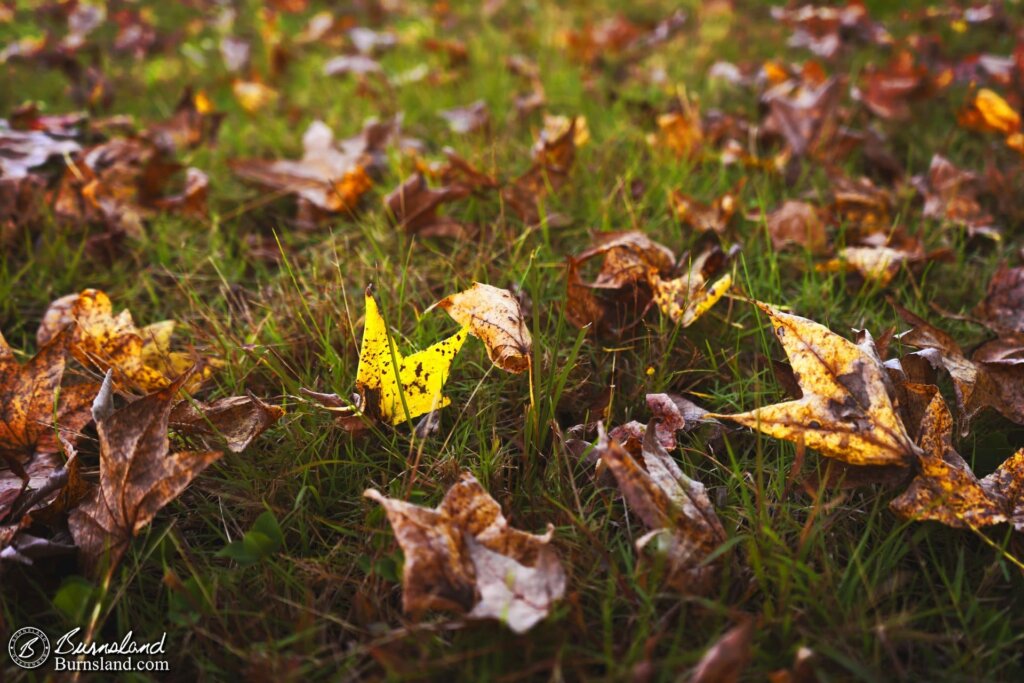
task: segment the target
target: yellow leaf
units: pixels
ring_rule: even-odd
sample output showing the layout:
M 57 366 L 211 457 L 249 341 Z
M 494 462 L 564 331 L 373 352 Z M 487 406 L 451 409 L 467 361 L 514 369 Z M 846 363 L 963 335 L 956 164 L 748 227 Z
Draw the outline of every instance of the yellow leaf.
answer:
M 115 372 L 115 382 L 124 390 L 135 389 L 147 394 L 165 388 L 200 361 L 201 368 L 184 384 L 185 391 L 194 392 L 222 363 L 216 359 L 199 359 L 194 354 L 170 351 L 170 339 L 175 325 L 174 321 L 165 321 L 153 324 L 141 329 L 137 328 L 129 311 L 125 310 L 113 316 L 111 299 L 103 292 L 95 289 L 86 289 L 79 294 L 66 296 L 54 301 L 45 315 L 37 335 L 41 343 L 53 337 L 58 330 L 72 321 L 77 323 L 72 337 L 70 351 L 79 362 L 103 372 L 111 367 Z
M 1020 116 L 1002 97 L 992 90 L 986 88 L 978 91 L 972 104 L 973 110 L 980 118 L 979 122 L 983 128 L 1007 135 L 1017 132 L 1020 128 L 1021 122 Z
M 700 272 L 696 271 L 670 280 L 664 280 L 652 269 L 649 279 L 653 292 L 654 300 L 665 315 L 683 327 L 690 326 L 720 300 L 732 285 L 732 278 L 730 274 L 725 275 L 708 287 Z
M 767 304 L 754 302 L 770 317 L 775 334 L 784 347 L 803 394 L 802 398 L 735 415 L 708 414 L 708 417 L 724 418 L 758 430 L 770 436 L 803 444 L 826 455 L 853 465 L 906 465 L 918 452 L 896 412 L 886 389 L 886 375 L 869 335 L 863 344 L 855 344 L 813 321 L 783 312 Z
M 451 402 L 442 392 L 453 360 L 466 340 L 467 332 L 463 329 L 451 336 L 407 357 L 403 357 L 390 339 L 385 322 L 371 293 L 368 289 L 365 296 L 365 321 L 356 381 L 356 386 L 362 398 L 362 411 L 396 425 L 446 406 Z

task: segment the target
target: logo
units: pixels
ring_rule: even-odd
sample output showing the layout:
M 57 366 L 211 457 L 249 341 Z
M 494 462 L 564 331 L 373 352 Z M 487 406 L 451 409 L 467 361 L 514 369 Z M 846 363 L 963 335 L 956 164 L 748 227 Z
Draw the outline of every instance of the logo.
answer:
M 34 627 L 24 627 L 15 632 L 9 640 L 8 649 L 9 655 L 14 663 L 23 669 L 35 669 L 44 664 L 50 653 L 50 643 L 44 632 Z

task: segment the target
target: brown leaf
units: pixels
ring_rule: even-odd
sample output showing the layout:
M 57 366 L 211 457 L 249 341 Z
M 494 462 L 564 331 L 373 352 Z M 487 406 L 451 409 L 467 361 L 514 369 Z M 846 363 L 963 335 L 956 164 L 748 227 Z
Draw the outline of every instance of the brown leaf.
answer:
M 550 524 L 546 535 L 538 536 L 510 528 L 498 504 L 470 473 L 464 473 L 437 508 L 427 508 L 384 496 L 376 490 L 368 489 L 363 495 L 383 505 L 405 557 L 403 572 L 403 610 L 415 617 L 430 609 L 453 611 L 473 618 L 501 620 L 517 633 L 524 633 L 548 615 L 551 604 L 564 595 L 566 576 L 557 555 L 549 545 L 554 530 Z
M 370 57 L 363 55 L 343 55 L 332 58 L 323 67 L 324 76 L 335 76 L 350 75 L 365 76 L 371 74 L 382 74 L 383 70 L 379 62 Z
M 741 179 L 739 185 L 707 204 L 686 195 L 677 190 L 672 192 L 669 198 L 670 208 L 674 217 L 682 223 L 690 226 L 700 233 L 707 232 L 713 232 L 719 235 L 723 235 L 727 229 L 731 220 L 738 208 L 739 200 L 738 195 L 744 183 Z
M 370 189 L 372 183 L 366 171 L 365 150 L 356 145 L 336 145 L 333 131 L 321 121 L 313 121 L 303 136 L 303 157 L 299 160 L 280 160 L 272 161 L 240 159 L 230 162 L 231 169 L 243 179 L 277 190 L 294 194 L 321 210 L 333 213 L 353 210 L 364 193 Z
M 957 401 L 961 436 L 968 433 L 970 420 L 982 410 L 988 407 L 994 408 L 1006 418 L 1018 424 L 1024 424 L 1024 365 L 1002 361 L 994 362 L 981 362 L 980 357 L 968 359 L 957 342 L 952 337 L 896 303 L 895 308 L 904 321 L 911 325 L 912 329 L 900 335 L 901 341 L 925 350 L 922 354 L 934 367 L 945 369 L 952 378 Z M 986 354 L 992 351 L 982 346 L 976 353 Z
M 635 542 L 639 552 L 649 545 L 666 561 L 668 583 L 679 591 L 692 594 L 705 594 L 712 590 L 719 571 L 719 562 L 706 563 L 708 555 L 726 540 L 726 534 L 701 483 L 686 476 L 660 443 L 653 421 L 647 427 L 644 437 L 640 462 L 599 428 L 599 438 L 595 451 L 614 476 L 629 507 L 643 522 L 650 532 Z
M 469 195 L 470 191 L 463 186 L 457 185 L 431 189 L 422 174 L 416 173 L 404 182 L 384 199 L 385 205 L 398 226 L 410 234 L 415 234 L 427 237 L 458 237 L 467 235 L 467 228 L 462 223 L 454 219 L 442 216 L 438 216 L 437 212 L 441 204 L 462 199 Z
M 977 307 L 976 314 L 992 329 L 998 332 L 1024 333 L 1024 267 L 1008 268 L 1004 263 L 992 276 L 989 282 L 986 297 Z
M 188 380 L 188 375 L 184 375 L 164 389 L 139 399 L 116 411 L 97 425 L 100 443 L 100 481 L 86 500 L 69 514 L 69 526 L 80 551 L 80 560 L 87 571 L 95 574 L 100 567 L 116 565 L 134 536 L 152 521 L 158 511 L 178 496 L 198 474 L 221 456 L 221 452 L 182 452 L 169 454 L 168 419 L 177 393 Z
M 173 115 L 166 121 L 153 124 L 147 128 L 144 135 L 159 149 L 170 154 L 198 148 L 200 146 L 214 141 L 225 114 L 213 112 L 212 106 L 204 93 L 194 94 L 191 88 L 186 88 L 180 99 Z
M 188 435 L 196 435 L 203 439 L 211 437 L 225 441 L 228 449 L 236 453 L 241 452 L 256 438 L 285 414 L 284 408 L 270 405 L 250 393 L 245 396 L 235 396 L 222 398 L 210 403 L 186 400 L 176 404 L 169 417 L 170 428 Z
M 926 67 L 915 64 L 914 54 L 906 50 L 899 50 L 885 67 L 879 68 L 872 66 L 867 68 L 862 76 L 863 87 L 858 93 L 859 97 L 873 114 L 886 120 L 907 120 L 911 114 L 910 103 L 921 100 L 928 95 L 928 71 Z
M 787 199 L 782 205 L 766 216 L 767 229 L 774 249 L 781 250 L 792 244 L 798 245 L 813 254 L 822 254 L 828 249 L 825 227 L 820 210 L 810 203 Z
M 489 357 L 495 365 L 511 373 L 520 373 L 528 369 L 531 363 L 532 339 L 519 302 L 510 291 L 475 282 L 470 289 L 446 297 L 435 305 L 443 309 L 457 322 L 486 345 Z
M 754 302 L 770 318 L 775 335 L 783 345 L 803 394 L 801 398 L 735 415 L 711 414 L 707 416 L 732 420 L 773 437 L 801 443 L 826 455 L 854 465 L 908 465 L 917 451 L 890 399 L 888 378 L 870 336 L 866 334 L 863 343 L 855 344 L 813 321 L 783 312 L 771 305 Z
M 17 363 L 4 338 L 0 334 L 0 455 L 14 473 L 24 478 L 23 462 L 38 454 L 52 454 L 60 451 L 58 435 L 70 441 L 77 441 L 80 431 L 91 419 L 89 408 L 98 388 L 96 384 L 82 384 L 61 389 L 68 344 L 72 334 L 71 330 L 65 328 L 40 345 L 38 353 L 24 365 Z
M 438 112 L 439 116 L 447 122 L 452 132 L 461 135 L 488 130 L 490 126 L 490 114 L 486 102 L 482 100 L 478 100 L 463 107 L 456 107 Z
M 689 679 L 690 683 L 738 683 L 752 657 L 751 648 L 756 620 L 750 616 L 744 615 L 739 624 L 730 629 L 709 648 L 698 663 Z
M 923 215 L 963 226 L 967 231 L 969 236 L 981 235 L 998 241 L 1002 238 L 999 228 L 995 226 L 993 217 L 980 206 L 977 196 L 979 192 L 979 180 L 976 175 L 958 168 L 941 155 L 935 154 L 932 158 L 927 176 L 915 176 L 912 183 L 924 197 Z
M 577 147 L 585 144 L 589 137 L 584 117 L 546 117 L 545 126 L 533 148 L 533 164 L 530 169 L 502 190 L 502 197 L 512 211 L 526 223 L 533 224 L 539 222 L 538 203 L 552 192 L 558 192 L 567 181 L 574 161 Z

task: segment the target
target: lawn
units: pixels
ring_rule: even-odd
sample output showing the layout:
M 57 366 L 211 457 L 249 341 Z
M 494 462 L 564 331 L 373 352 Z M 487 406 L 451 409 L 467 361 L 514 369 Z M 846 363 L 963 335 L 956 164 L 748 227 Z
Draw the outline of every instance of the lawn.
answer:
M 52 201 L 68 160 L 58 155 L 34 170 L 48 185 L 36 214 L 0 207 L 0 331 L 21 362 L 36 353 L 36 330 L 52 300 L 90 288 L 101 289 L 139 325 L 174 319 L 176 347 L 222 361 L 196 396 L 205 401 L 251 393 L 287 413 L 241 452 L 226 452 L 138 533 L 115 569 L 94 575 L 71 553 L 1 566 L 2 637 L 31 625 L 54 637 L 79 626 L 99 641 L 158 639 L 166 631 L 168 672 L 124 674 L 134 680 L 674 680 L 687 678 L 712 646 L 736 624 L 753 623 L 742 681 L 1008 681 L 1024 679 L 1024 543 L 1011 524 L 966 528 L 902 518 L 889 505 L 907 483 L 820 484 L 832 458 L 725 420 L 706 420 L 676 436 L 675 463 L 706 488 L 727 539 L 703 562 L 720 568 L 707 591 L 679 590 L 635 543 L 648 530 L 594 456 L 598 421 L 610 428 L 652 418 L 645 396 L 669 392 L 719 414 L 741 413 L 792 398 L 786 353 L 754 299 L 820 323 L 848 340 L 868 329 L 893 360 L 918 350 L 895 335 L 910 328 L 896 308 L 910 309 L 970 351 L 993 337 L 975 313 L 999 267 L 1021 265 L 1024 158 L 1007 136 L 963 120 L 979 89 L 995 90 L 1018 112 L 1024 99 L 1023 15 L 1014 1 L 979 19 L 953 4 L 867 2 L 868 17 L 837 31 L 834 55 L 789 43 L 801 20 L 778 18 L 758 2 L 355 2 L 107 3 L 104 20 L 74 49 L 59 50 L 75 2 L 0 2 L 0 49 L 21 39 L 28 54 L 0 61 L 0 117 L 31 101 L 46 115 L 87 110 L 88 145 L 171 118 L 187 87 L 200 110 L 223 113 L 215 139 L 175 147 L 174 159 L 209 177 L 207 206 L 200 212 L 149 210 L 128 230 L 125 203 L 103 216 L 60 216 Z M 403 612 L 403 553 L 382 507 L 362 495 L 367 488 L 422 505 L 436 506 L 464 470 L 473 474 L 516 528 L 541 535 L 549 523 L 567 580 L 563 596 L 528 633 L 450 612 Z M 470 337 L 454 361 L 435 431 L 382 421 L 353 432 L 307 393 L 353 393 L 365 320 L 363 291 L 371 284 L 396 347 L 410 354 L 458 331 L 458 324 L 431 304 L 476 282 L 512 291 L 533 339 L 529 372 L 514 374 L 493 366 L 484 343 Z M 567 264 L 608 232 L 637 231 L 672 250 L 681 274 L 708 248 L 735 249 L 717 272 L 733 276 L 730 292 L 688 327 L 642 301 L 618 330 L 580 329 L 568 315 Z M 308 125 L 321 120 L 339 140 L 360 134 L 366 119 L 401 116 L 401 136 L 379 150 L 367 191 L 338 211 L 300 209 L 295 194 L 239 174 L 239 160 L 299 159 Z M 575 147 L 567 177 L 547 171 L 525 217 L 504 191 L 477 188 L 441 205 L 440 214 L 458 221 L 455 237 L 397 224 L 384 199 L 418 170 L 439 188 L 446 147 L 508 188 L 530 170 L 545 114 L 575 118 Z M 1024 445 L 1024 424 L 991 409 L 963 416 L 948 371 L 933 376 L 957 421 L 952 442 L 980 479 Z M 771 83 L 816 83 L 839 78 L 839 100 L 801 152 L 786 133 L 763 134 Z M 936 153 L 988 183 L 978 195 L 997 237 L 955 217 L 928 216 L 911 176 L 926 175 Z M 802 200 L 821 209 L 827 245 L 774 243 L 766 216 L 787 200 Z M 928 86 L 891 96 L 905 116 L 880 116 L 864 84 L 905 48 Z M 838 261 L 874 220 L 913 247 L 866 276 Z M 735 211 L 706 232 L 669 210 L 673 192 L 708 204 L 732 191 Z M 325 63 L 356 50 L 355 26 L 395 40 L 369 49 L 374 71 L 326 76 Z M 855 211 L 837 198 L 840 180 L 864 177 L 889 194 L 886 210 Z M 438 112 L 478 101 L 489 111 L 489 125 L 458 132 Z M 82 478 L 95 483 L 101 468 L 96 426 L 88 426 L 78 446 Z M 703 116 L 703 143 L 690 147 L 674 137 L 666 114 Z M 255 526 L 280 542 L 245 556 L 223 550 Z M 732 164 L 712 131 L 717 113 L 748 156 Z M 228 36 L 250 47 L 248 63 L 233 72 L 221 52 Z M 43 680 L 51 670 L 16 668 L 3 651 L 8 680 Z M 66 375 L 98 381 L 102 373 L 69 359 Z M 1000 69 L 978 67 L 977 55 L 1014 57 Z M 173 451 L 197 447 L 197 438 L 171 432 Z M 877 133 L 880 143 L 842 141 L 849 131 Z M 124 38 L 125 27 L 153 29 L 153 41 Z M 35 55 L 26 39 L 46 35 L 52 46 Z M 798 653 L 809 651 L 811 674 L 793 664 Z M 543 92 L 543 105 L 523 107 L 520 98 Z M 599 256 L 584 266 L 584 280 L 595 277 Z M 821 113 L 813 107 L 793 117 L 799 124 Z M 245 96 L 271 88 L 267 102 Z

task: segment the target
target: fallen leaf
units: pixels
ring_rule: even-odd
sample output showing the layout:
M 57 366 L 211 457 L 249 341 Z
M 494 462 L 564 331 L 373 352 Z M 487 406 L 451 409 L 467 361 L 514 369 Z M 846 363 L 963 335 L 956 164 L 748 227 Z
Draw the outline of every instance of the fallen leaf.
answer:
M 416 173 L 404 182 L 384 199 L 384 203 L 397 225 L 409 234 L 415 234 L 427 237 L 460 237 L 468 235 L 468 228 L 460 222 L 448 217 L 438 216 L 437 212 L 441 204 L 465 198 L 470 194 L 470 190 L 463 185 L 454 185 L 433 189 L 428 186 L 423 174 Z
M 437 508 L 427 508 L 384 496 L 375 489 L 367 489 L 363 495 L 382 504 L 405 556 L 403 571 L 403 610 L 415 617 L 430 609 L 452 611 L 476 619 L 499 619 L 516 633 L 524 633 L 546 617 L 552 604 L 564 595 L 566 580 L 564 571 L 556 553 L 549 545 L 554 528 L 549 524 L 547 534 L 538 536 L 510 528 L 499 506 L 470 473 L 464 473 Z
M 773 249 L 780 250 L 794 244 L 803 248 L 813 254 L 822 254 L 828 249 L 824 222 L 819 209 L 813 205 L 802 201 L 786 200 L 782 205 L 767 215 L 766 223 Z
M 490 358 L 495 365 L 511 373 L 520 373 L 528 369 L 531 363 L 532 339 L 519 302 L 510 291 L 480 283 L 476 283 L 469 289 L 446 297 L 435 305 L 443 309 L 468 332 L 484 342 Z
M 673 191 L 670 195 L 669 200 L 671 212 L 676 219 L 682 223 L 690 226 L 700 233 L 711 232 L 721 235 L 725 233 L 731 220 L 738 208 L 738 194 L 743 184 L 742 180 L 739 185 L 707 204 L 685 195 L 678 191 Z
M 191 436 L 223 440 L 231 452 L 241 453 L 253 440 L 281 418 L 285 413 L 283 408 L 269 404 L 250 394 L 245 396 L 234 396 L 217 399 L 210 404 L 186 399 L 175 405 L 169 416 L 169 425 L 173 430 Z
M 241 108 L 249 114 L 255 114 L 276 103 L 279 97 L 278 91 L 257 80 L 239 80 L 234 81 L 232 85 L 232 91 L 236 100 Z
M 59 330 L 52 338 L 40 343 L 38 353 L 24 365 L 18 363 L 2 335 L 0 333 L 0 456 L 10 469 L 21 478 L 27 477 L 22 465 L 40 454 L 53 454 L 60 451 L 60 437 L 72 442 L 78 441 L 79 433 L 91 419 L 89 408 L 99 386 L 91 383 L 61 387 L 68 345 L 73 332 L 69 330 Z
M 973 100 L 958 116 L 958 123 L 967 128 L 984 132 L 995 132 L 1008 136 L 1019 131 L 1021 126 L 1021 117 L 999 94 L 988 88 L 983 88 L 977 92 Z
M 969 236 L 981 235 L 997 241 L 1001 239 L 1001 234 L 995 223 L 993 216 L 984 210 L 978 201 L 979 181 L 977 176 L 956 167 L 946 158 L 935 153 L 932 158 L 927 175 L 913 177 L 913 184 L 924 197 L 923 215 L 962 226 L 967 229 Z
M 1009 268 L 1003 263 L 990 279 L 984 300 L 977 305 L 975 312 L 991 329 L 1001 333 L 1024 333 L 1024 267 Z
M 478 100 L 463 107 L 457 107 L 439 112 L 439 116 L 447 122 L 452 132 L 461 135 L 469 134 L 475 132 L 488 130 L 490 126 L 490 114 L 486 102 L 482 100 Z
M 303 136 L 303 158 L 297 161 L 289 160 L 264 161 L 260 160 L 235 160 L 230 163 L 232 170 L 244 179 L 277 190 L 294 194 L 321 210 L 334 213 L 353 210 L 362 195 L 373 185 L 363 165 L 363 149 L 347 149 L 335 144 L 334 134 L 328 126 L 320 121 L 313 121 Z
M 709 413 L 708 417 L 731 420 L 774 437 L 803 444 L 828 456 L 853 465 L 908 465 L 917 450 L 895 410 L 889 394 L 887 376 L 869 334 L 862 343 L 855 344 L 813 321 L 783 312 L 768 304 L 754 302 L 769 318 L 776 336 L 783 345 L 803 394 L 802 398 L 734 415 Z
M 739 624 L 730 629 L 713 644 L 701 658 L 689 679 L 689 683 L 738 683 L 752 657 L 751 649 L 756 621 L 752 617 L 744 615 Z
M 352 75 L 363 76 L 371 74 L 382 74 L 383 70 L 380 64 L 372 58 L 364 55 L 341 55 L 328 60 L 323 67 L 324 76 L 331 76 Z
M 980 361 L 983 356 L 967 358 L 959 345 L 950 335 L 899 305 L 893 304 L 903 320 L 911 325 L 912 329 L 899 335 L 900 341 L 925 350 L 919 353 L 934 367 L 946 370 L 953 381 L 957 404 L 961 436 L 969 432 L 970 421 L 983 409 L 991 407 L 1016 424 L 1024 424 L 1024 366 L 1013 363 Z M 990 353 L 982 347 L 976 353 Z
M 123 392 L 134 389 L 147 393 L 166 387 L 198 364 L 198 371 L 192 374 L 185 386 L 185 391 L 194 392 L 212 375 L 213 370 L 222 363 L 214 358 L 203 359 L 192 353 L 171 351 L 170 344 L 175 325 L 175 321 L 163 321 L 137 329 L 129 311 L 125 309 L 115 317 L 109 297 L 101 290 L 87 289 L 80 293 L 65 296 L 52 302 L 37 332 L 37 341 L 43 345 L 53 338 L 59 330 L 71 323 L 76 323 L 70 342 L 71 353 L 82 364 L 102 372 L 113 368 L 116 383 Z
M 401 354 L 389 335 L 385 321 L 369 288 L 365 292 L 365 319 L 356 380 L 356 389 L 360 397 L 359 410 L 368 416 L 396 425 L 447 406 L 451 402 L 442 392 L 448 377 L 450 366 L 466 339 L 467 331 L 463 328 L 451 336 L 407 357 Z
M 187 452 L 169 453 L 168 420 L 176 395 L 190 377 L 186 374 L 161 390 L 134 401 L 97 422 L 100 447 L 100 480 L 91 493 L 68 517 L 69 528 L 80 551 L 80 561 L 89 573 L 96 574 L 101 567 L 114 568 L 127 549 L 132 538 L 152 521 L 159 510 L 178 497 L 194 478 L 221 456 L 221 452 Z
M 595 451 L 614 476 L 629 507 L 643 522 L 649 532 L 635 542 L 639 552 L 649 547 L 666 562 L 667 582 L 676 589 L 689 594 L 705 594 L 714 589 L 721 562 L 708 562 L 708 556 L 726 540 L 726 534 L 702 484 L 686 476 L 660 443 L 655 427 L 656 423 L 652 422 L 646 428 L 639 462 L 599 427 L 599 438 Z

